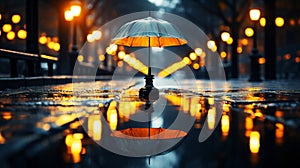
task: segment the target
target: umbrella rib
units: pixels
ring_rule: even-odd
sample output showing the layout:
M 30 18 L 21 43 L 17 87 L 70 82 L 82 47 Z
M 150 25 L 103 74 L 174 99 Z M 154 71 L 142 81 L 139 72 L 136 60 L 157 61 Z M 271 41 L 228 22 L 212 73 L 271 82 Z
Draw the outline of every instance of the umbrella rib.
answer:
M 135 21 L 130 27 L 128 31 L 129 33 L 133 27 L 136 23 Z M 131 47 L 133 43 L 134 37 L 131 43 L 131 45 L 128 45 Z M 127 38 L 129 37 L 128 35 Z
M 159 47 L 161 47 L 160 42 L 160 30 L 158 24 L 156 24 L 158 31 L 158 41 Z
M 182 45 L 180 41 L 179 42 L 179 38 L 176 38 L 176 39 L 180 45 Z

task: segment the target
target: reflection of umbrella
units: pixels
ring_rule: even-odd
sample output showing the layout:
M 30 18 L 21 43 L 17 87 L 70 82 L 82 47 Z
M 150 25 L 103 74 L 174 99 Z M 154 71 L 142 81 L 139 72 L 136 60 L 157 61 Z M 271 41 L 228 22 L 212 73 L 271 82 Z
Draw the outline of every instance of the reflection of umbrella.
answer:
M 173 139 L 182 138 L 186 136 L 187 134 L 186 132 L 179 130 L 173 130 L 162 128 L 151 128 L 150 131 L 151 132 L 150 136 L 150 140 L 156 140 Z M 114 137 L 130 139 L 137 139 L 135 140 L 144 139 L 149 139 L 148 136 L 148 129 L 146 128 L 130 128 L 122 130 L 112 132 L 111 136 L 112 135 Z
M 150 56 L 150 47 L 157 47 L 178 46 L 183 45 L 187 43 L 187 41 L 181 35 L 175 26 L 168 22 L 160 19 L 156 19 L 151 17 L 147 17 L 147 18 L 135 20 L 127 23 L 122 26 L 119 30 L 115 37 L 113 38 L 112 42 L 116 44 L 131 47 L 149 47 L 148 66 L 148 74 L 149 75 L 145 76 L 146 82 L 145 87 L 140 90 L 139 95 L 140 99 L 144 101 L 153 101 L 157 100 L 159 96 L 158 91 L 153 85 L 153 75 L 151 75 Z

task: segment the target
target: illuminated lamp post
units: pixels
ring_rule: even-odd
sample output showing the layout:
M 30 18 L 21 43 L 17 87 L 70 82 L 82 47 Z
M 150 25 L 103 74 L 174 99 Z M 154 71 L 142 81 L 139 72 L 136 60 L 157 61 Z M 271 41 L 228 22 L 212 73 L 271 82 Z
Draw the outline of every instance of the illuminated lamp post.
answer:
M 70 53 L 70 65 L 71 63 L 70 71 L 71 74 L 74 67 L 79 53 L 77 45 L 77 17 L 79 17 L 81 12 L 81 2 L 77 0 L 75 0 L 71 2 L 71 4 L 70 9 L 65 11 L 64 16 L 65 16 L 65 20 L 70 22 L 73 21 L 73 26 L 72 49 Z
M 250 62 L 251 60 L 250 67 L 250 76 L 249 81 L 252 82 L 260 82 L 262 81 L 260 77 L 260 65 L 258 61 L 260 57 L 259 53 L 258 55 L 257 42 L 257 24 L 260 18 L 261 14 L 261 10 L 257 8 L 252 8 L 251 10 L 250 8 L 249 14 L 251 21 L 255 22 L 254 23 L 254 27 L 253 42 L 252 54 L 250 56 Z

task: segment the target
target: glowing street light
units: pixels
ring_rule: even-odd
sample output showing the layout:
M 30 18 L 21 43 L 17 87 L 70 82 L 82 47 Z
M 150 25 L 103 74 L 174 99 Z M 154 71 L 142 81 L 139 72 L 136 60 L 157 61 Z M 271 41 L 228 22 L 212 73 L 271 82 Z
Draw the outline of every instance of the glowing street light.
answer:
M 266 18 L 263 17 L 259 20 L 261 27 L 265 27 L 266 23 Z
M 261 13 L 260 9 L 256 8 L 252 8 L 251 10 L 250 8 L 249 14 L 251 21 L 253 21 L 254 22 L 259 20 L 261 15 Z
M 275 25 L 278 27 L 283 27 L 284 25 L 284 19 L 281 17 L 276 17 L 275 21 Z
M 221 38 L 223 42 L 227 42 L 228 41 L 230 37 L 230 33 L 228 32 L 222 32 L 221 34 Z
M 22 39 L 26 39 L 27 35 L 27 34 L 26 30 L 20 29 L 22 30 L 19 30 L 17 34 L 18 38 Z
M 9 24 L 4 24 L 2 28 L 3 32 L 7 33 L 11 31 L 12 30 L 12 26 Z
M 14 24 L 18 24 L 21 20 L 21 16 L 18 14 L 14 14 L 11 19 Z
M 252 37 L 254 35 L 254 31 L 253 28 L 247 27 L 244 32 L 247 37 Z

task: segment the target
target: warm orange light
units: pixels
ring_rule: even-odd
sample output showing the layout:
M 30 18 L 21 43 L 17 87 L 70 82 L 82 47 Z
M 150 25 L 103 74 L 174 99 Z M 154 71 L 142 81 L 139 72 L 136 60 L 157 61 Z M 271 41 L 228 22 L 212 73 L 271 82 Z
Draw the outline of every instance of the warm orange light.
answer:
M 72 21 L 74 16 L 73 17 L 73 13 L 69 10 L 68 10 L 64 12 L 64 16 L 66 21 Z
M 115 55 L 116 50 L 117 52 L 118 46 L 115 44 L 111 44 L 106 48 L 106 52 L 111 55 Z
M 12 31 L 11 31 L 6 34 L 8 35 L 6 35 L 8 40 L 13 40 L 15 37 L 15 33 Z
M 275 21 L 275 25 L 278 27 L 283 27 L 284 25 L 284 19 L 281 17 L 276 17 Z
M 123 62 L 122 61 L 118 61 L 117 66 L 119 67 L 123 67 Z
M 275 133 L 275 137 L 278 138 L 283 138 L 284 134 L 284 125 L 281 123 L 276 123 L 275 126 L 276 126 Z
M 95 41 L 95 39 L 92 34 L 88 34 L 87 36 L 87 40 L 90 44 L 91 43 Z
M 290 18 L 289 23 L 291 26 L 295 26 L 296 22 L 295 19 L 291 19 Z
M 14 14 L 11 19 L 14 24 L 16 24 L 20 22 L 21 20 L 21 16 L 18 14 Z
M 58 51 L 60 50 L 60 44 L 56 42 L 55 44 L 54 42 L 53 50 Z
M 84 56 L 83 55 L 79 55 L 77 58 L 77 59 L 79 62 L 83 62 L 84 60 Z
M 291 54 L 288 53 L 284 55 L 285 60 L 289 60 L 291 58 Z
M 215 41 L 211 40 L 208 40 L 207 43 L 207 47 L 212 50 L 215 46 L 216 46 Z
M 201 67 L 200 66 L 198 63 L 194 63 L 193 66 L 194 69 L 197 70 Z
M 71 153 L 74 154 L 80 154 L 80 153 L 82 149 L 82 143 L 80 139 L 76 139 L 74 138 L 71 145 Z
M 233 38 L 231 37 L 227 40 L 227 44 L 230 45 L 233 43 Z
M 119 53 L 118 51 L 118 58 L 122 60 L 124 58 L 126 54 L 124 51 L 120 51 Z
M 81 133 L 74 133 L 73 136 L 74 139 L 79 139 L 80 140 L 84 138 L 84 135 Z
M 197 56 L 200 56 L 202 54 L 203 50 L 200 48 L 195 48 L 195 52 Z
M 39 39 L 39 43 L 42 44 L 46 44 L 47 40 L 47 37 L 43 35 L 44 36 L 40 36 Z
M 252 8 L 251 10 L 250 8 L 249 15 L 251 20 L 254 21 L 258 21 L 261 15 L 261 13 L 260 9 L 256 8 Z
M 111 130 L 116 130 L 118 122 L 118 118 L 116 109 L 112 109 L 108 111 L 107 115 L 107 119 L 109 123 Z
M 247 27 L 244 32 L 247 37 L 252 37 L 254 34 L 254 30 L 252 28 L 248 27 Z
M 222 134 L 223 136 L 227 136 L 230 128 L 230 120 L 228 115 L 227 114 L 223 114 L 221 120 L 221 126 Z
M 101 54 L 100 56 L 99 54 L 99 61 L 104 61 L 105 59 L 105 55 Z
M 190 108 L 190 112 L 191 116 L 194 116 L 192 117 L 196 116 L 197 112 L 199 112 L 201 108 L 201 104 L 199 104 L 199 100 L 198 97 L 192 97 L 191 99 Z
M 189 55 L 190 59 L 192 60 L 196 60 L 197 56 L 194 52 L 191 52 Z
M 49 49 L 53 49 L 55 44 L 55 42 L 51 41 L 48 43 L 47 42 L 47 46 Z
M 81 2 L 78 0 L 72 0 L 71 3 L 71 5 L 70 10 L 72 14 L 74 17 L 78 17 L 80 15 L 82 7 L 81 9 L 81 4 L 82 6 Z
M 243 46 L 247 46 L 249 42 L 248 43 L 248 39 L 244 38 L 242 40 L 241 38 L 241 43 Z
M 300 61 L 300 57 L 296 57 L 295 60 L 296 63 L 299 63 Z
M 208 128 L 211 130 L 214 128 L 216 120 L 216 109 L 214 108 L 212 108 L 208 110 L 207 119 Z
M 20 29 L 22 30 L 19 30 L 17 34 L 18 38 L 22 39 L 26 39 L 27 35 L 27 34 L 26 30 Z
M 0 144 L 4 144 L 6 140 L 3 136 L 1 132 L 0 133 Z M 1 20 L 1 19 L 0 18 L 0 20 Z
M 252 118 L 247 116 L 245 119 L 245 130 L 246 128 L 245 136 L 248 137 L 250 136 L 250 133 L 253 128 L 253 122 Z
M 183 97 L 182 100 L 181 104 L 183 112 L 187 113 L 188 112 L 190 107 L 189 106 L 189 102 L 190 102 L 189 98 L 185 97 Z
M 227 42 L 228 41 L 230 37 L 230 33 L 228 32 L 222 32 L 221 34 L 221 38 L 223 42 Z
M 209 97 L 208 100 L 208 104 L 210 105 L 214 105 L 214 98 L 213 97 Z
M 250 148 L 251 153 L 255 154 L 259 152 L 260 144 L 260 133 L 257 131 L 252 131 L 250 134 L 249 146 Z
M 134 57 L 127 54 L 126 54 L 123 60 L 129 65 L 133 68 L 144 74 L 148 74 L 148 67 L 145 65 L 140 61 Z
M 94 35 L 95 40 L 100 40 L 102 36 L 102 32 L 98 30 L 96 30 L 92 32 L 93 37 Z
M 69 147 L 71 147 L 73 140 L 73 135 L 72 134 L 68 134 L 65 139 L 65 144 Z
M 266 18 L 262 17 L 263 18 L 260 18 L 259 22 L 261 26 L 261 27 L 265 27 L 266 23 Z
M 187 57 L 184 57 L 183 60 L 184 63 L 188 65 L 191 64 L 191 60 Z
M 7 32 L 6 33 L 11 31 L 12 30 L 12 26 L 9 24 L 4 24 L 2 28 L 3 32 Z
M 188 64 L 191 64 L 192 61 L 187 57 L 183 57 L 185 58 L 181 61 L 175 63 L 164 69 L 160 72 L 159 71 L 158 75 L 160 78 L 164 78 L 175 72 L 180 69 L 184 67 Z
M 102 136 L 102 125 L 101 120 L 95 120 L 93 124 L 93 139 L 96 140 L 100 140 Z
M 242 47 L 238 46 L 240 47 L 237 47 L 237 53 L 241 54 L 243 51 Z
M 227 54 L 225 51 L 222 51 L 220 54 L 221 58 L 224 58 L 222 59 L 226 58 Z
M 266 61 L 264 57 L 262 57 L 258 59 L 258 63 L 262 65 L 263 63 L 264 65 Z
M 92 138 L 97 141 L 101 140 L 102 134 L 102 125 L 101 118 L 99 114 L 95 114 L 97 115 L 92 115 L 88 117 L 88 135 Z
M 222 109 L 224 112 L 229 112 L 230 110 L 230 105 L 228 104 L 223 104 Z
M 12 116 L 11 112 L 7 111 L 9 112 L 2 112 L 2 118 L 5 120 L 9 120 L 13 117 Z

